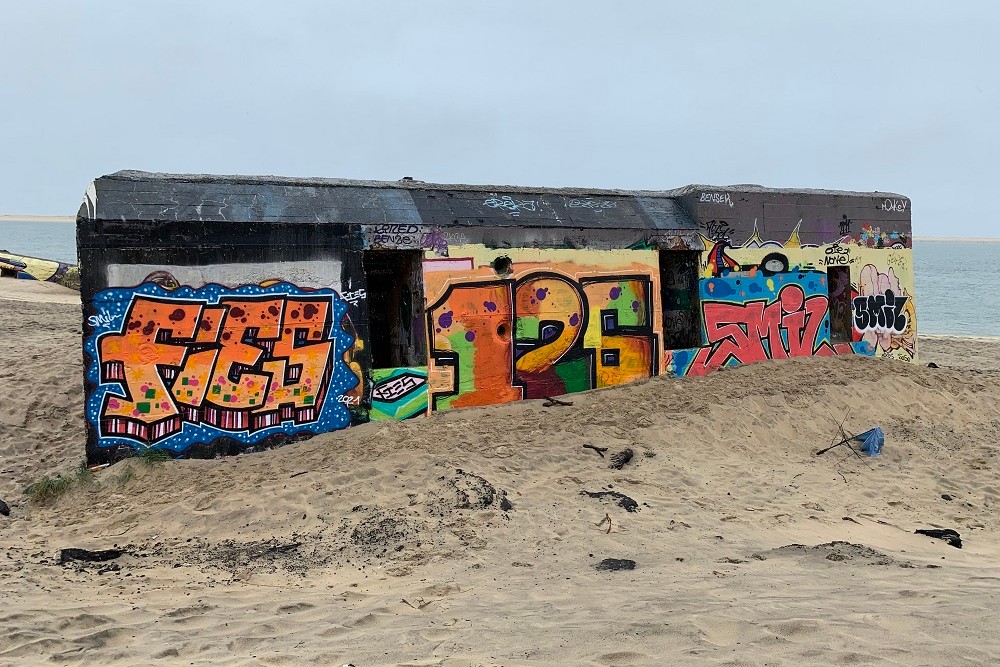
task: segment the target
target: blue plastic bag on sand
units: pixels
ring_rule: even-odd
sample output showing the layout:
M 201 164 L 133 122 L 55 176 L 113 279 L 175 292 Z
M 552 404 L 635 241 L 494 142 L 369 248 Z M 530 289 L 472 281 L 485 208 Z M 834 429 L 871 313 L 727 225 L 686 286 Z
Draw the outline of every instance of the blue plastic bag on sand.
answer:
M 860 451 L 869 455 L 869 457 L 874 457 L 879 455 L 884 444 L 885 436 L 883 430 L 879 427 L 874 428 L 851 438 L 861 443 Z

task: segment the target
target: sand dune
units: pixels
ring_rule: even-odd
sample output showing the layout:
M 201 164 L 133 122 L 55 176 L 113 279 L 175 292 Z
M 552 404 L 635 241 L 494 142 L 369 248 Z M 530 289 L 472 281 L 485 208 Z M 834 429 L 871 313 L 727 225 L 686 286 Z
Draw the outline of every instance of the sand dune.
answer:
M 83 459 L 79 306 L 6 301 L 0 371 L 0 496 L 13 506 L 11 517 L 0 517 L 4 603 L 0 613 L 0 664 L 54 664 L 661 665 L 989 664 L 999 654 L 997 438 L 1000 433 L 1000 346 L 988 341 L 922 339 L 922 359 L 941 368 L 859 358 L 802 359 L 723 370 L 703 379 L 668 379 L 574 395 L 572 406 L 544 408 L 539 401 L 453 412 L 410 422 L 370 424 L 262 453 L 212 460 L 116 464 L 46 504 L 30 502 L 20 494 L 25 485 L 54 470 L 68 474 Z M 880 424 L 888 437 L 882 457 L 860 460 L 842 447 L 818 457 L 846 416 L 845 427 L 856 432 Z M 123 549 L 119 559 L 58 565 L 60 548 Z M 960 531 L 963 549 L 912 532 L 925 526 Z M 598 570 L 604 558 L 635 561 L 632 570 Z

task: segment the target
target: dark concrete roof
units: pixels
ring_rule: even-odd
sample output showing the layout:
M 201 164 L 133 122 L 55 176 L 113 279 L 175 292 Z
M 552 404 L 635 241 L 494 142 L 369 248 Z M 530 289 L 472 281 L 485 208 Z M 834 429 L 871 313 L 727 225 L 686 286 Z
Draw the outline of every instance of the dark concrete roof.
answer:
M 756 184 L 711 185 L 693 184 L 666 190 L 634 190 L 603 188 L 562 188 L 539 186 L 451 184 L 430 183 L 414 179 L 391 181 L 306 177 L 194 174 L 178 174 L 129 170 L 123 170 L 101 177 L 97 180 L 109 179 L 135 182 L 173 182 L 227 184 L 252 184 L 314 187 L 339 186 L 417 190 L 490 191 L 492 192 L 585 195 L 665 196 L 672 197 L 706 191 L 789 194 L 812 194 L 821 195 L 906 197 L 897 193 L 876 191 L 855 191 L 809 188 L 771 188 Z
M 802 195 L 851 197 L 908 199 L 908 197 L 897 193 L 878 191 L 857 191 L 811 188 L 779 188 L 767 187 L 756 184 L 708 185 L 703 184 L 693 184 L 662 192 L 663 195 L 678 197 L 706 192 L 723 192 L 747 194 Z
M 265 176 L 191 175 L 122 171 L 96 179 L 89 187 L 78 217 L 85 220 L 279 222 L 351 224 L 421 224 L 442 227 L 547 227 L 672 230 L 695 230 L 695 221 L 682 201 L 703 192 L 812 195 L 856 197 L 901 197 L 890 193 L 771 189 L 754 185 L 710 186 L 692 185 L 665 191 L 433 184 L 415 180 L 381 181 Z

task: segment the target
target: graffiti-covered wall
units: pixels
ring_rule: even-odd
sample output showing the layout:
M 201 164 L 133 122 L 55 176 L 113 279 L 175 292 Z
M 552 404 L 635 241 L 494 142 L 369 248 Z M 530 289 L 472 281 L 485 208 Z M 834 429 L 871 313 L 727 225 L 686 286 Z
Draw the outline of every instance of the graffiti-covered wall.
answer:
M 349 305 L 335 289 L 321 285 L 340 285 L 340 262 L 330 260 L 281 263 L 218 264 L 203 266 L 133 264 L 112 264 L 105 267 L 108 286 L 86 301 L 87 415 L 93 459 L 108 459 L 152 447 L 180 455 L 231 453 L 346 427 L 352 420 L 348 409 L 359 383 L 357 368 L 351 365 L 356 342 L 347 315 Z
M 507 249 L 500 251 L 481 245 L 451 246 L 449 258 L 429 258 L 423 261 L 430 351 L 430 389 L 434 410 L 549 396 L 624 383 L 656 374 L 658 366 L 659 276 L 657 253 L 651 250 L 601 250 Z
M 714 216 L 698 225 L 706 249 L 701 260 L 698 293 L 702 339 L 700 347 L 674 350 L 666 354 L 665 367 L 677 375 L 701 375 L 715 368 L 757 361 L 799 356 L 857 354 L 888 357 L 910 361 L 916 358 L 916 309 L 913 297 L 912 253 L 908 219 L 895 225 L 891 219 L 908 210 L 908 199 L 874 197 L 864 203 L 836 198 L 812 205 L 794 201 L 786 203 L 783 210 L 770 203 L 749 205 L 750 197 L 699 193 L 698 202 Z M 759 214 L 775 209 L 766 226 L 756 217 L 751 221 L 742 215 Z M 744 202 L 741 216 L 736 200 Z M 867 218 L 855 221 L 851 215 Z
M 349 425 L 348 409 L 337 399 L 358 384 L 342 357 L 354 341 L 341 324 L 347 305 L 333 290 L 304 291 L 285 282 L 265 287 L 249 285 L 232 289 L 217 285 L 169 290 L 151 282 L 131 288 L 116 288 L 99 293 L 94 301 L 93 330 L 86 347 L 90 360 L 88 379 L 95 387 L 87 401 L 87 415 L 99 437 L 101 447 L 156 445 L 182 454 L 193 445 L 236 435 L 243 445 L 252 445 L 276 434 L 293 435 L 301 431 L 324 432 Z
M 660 374 L 690 376 L 737 364 L 815 355 L 867 355 L 913 361 L 917 353 L 909 199 L 878 193 L 693 186 L 660 193 L 431 185 L 409 180 L 392 183 L 303 179 L 188 176 L 123 172 L 94 181 L 78 214 L 89 462 L 102 464 L 155 447 L 179 456 L 211 456 L 267 447 L 368 421 L 417 418 L 436 411 L 553 396 L 628 383 Z

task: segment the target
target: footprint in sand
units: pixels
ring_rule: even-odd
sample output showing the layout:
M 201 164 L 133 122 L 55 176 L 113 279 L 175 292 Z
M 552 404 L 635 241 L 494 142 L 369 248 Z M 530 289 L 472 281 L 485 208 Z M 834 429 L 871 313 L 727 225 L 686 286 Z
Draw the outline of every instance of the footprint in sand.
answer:
M 600 655 L 595 658 L 598 663 L 613 666 L 621 666 L 634 665 L 648 662 L 649 655 L 642 653 L 631 651 L 623 651 L 619 652 L 613 652 Z

